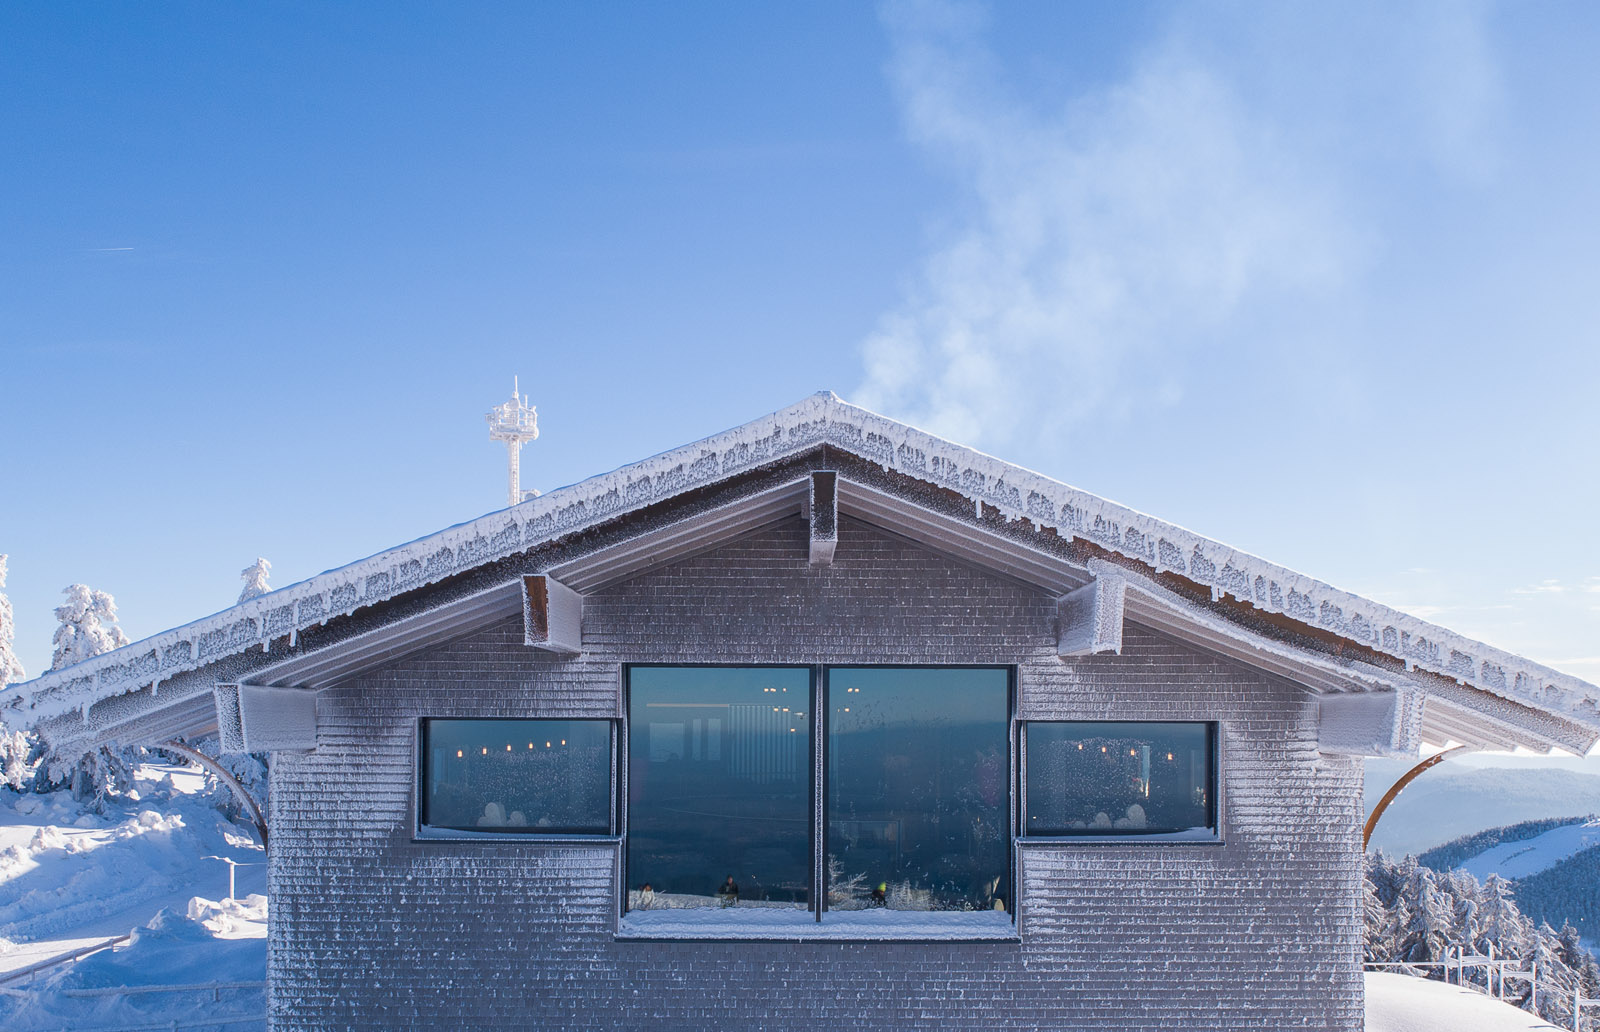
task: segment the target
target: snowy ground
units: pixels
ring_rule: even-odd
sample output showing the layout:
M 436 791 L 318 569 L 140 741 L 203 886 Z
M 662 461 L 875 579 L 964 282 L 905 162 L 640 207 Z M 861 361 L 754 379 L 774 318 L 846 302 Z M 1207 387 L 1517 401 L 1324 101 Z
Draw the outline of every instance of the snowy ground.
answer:
M 1367 996 L 1366 1032 L 1528 1032 L 1532 1030 L 1554 1030 L 1559 1028 L 1516 1008 L 1470 989 L 1399 974 L 1369 972 L 1365 975 Z
M 249 1029 L 251 1024 L 215 1024 L 223 1017 L 262 1014 L 264 997 L 260 988 L 118 994 L 98 992 L 106 987 L 142 987 L 224 982 L 261 982 L 265 976 L 265 858 L 251 831 L 227 821 L 215 806 L 201 775 L 187 768 L 153 765 L 142 768 L 134 798 L 108 806 L 103 816 L 85 811 L 65 793 L 20 796 L 0 790 L 0 1028 L 11 1030 L 97 1029 L 179 1021 L 179 1027 Z M 19 981 L 7 978 L 37 962 L 132 931 L 133 939 L 115 948 Z M 217 855 L 238 861 L 236 901 L 228 900 L 228 866 Z
M 0 1027 L 9 1032 L 151 1028 L 254 1030 L 263 1029 L 267 898 L 263 854 L 249 831 L 225 820 L 205 790 L 204 777 L 183 767 L 151 766 L 142 769 L 137 798 L 109 807 L 103 816 L 86 812 L 66 795 L 20 796 L 0 790 Z M 1522 1032 L 1554 1028 L 1519 1010 L 1467 989 L 1395 974 L 1367 974 L 1368 1032 Z M 6 977 L 40 960 L 132 931 L 132 938 L 121 945 L 21 980 Z M 245 865 L 238 868 L 237 901 L 227 899 L 227 866 L 210 856 L 228 856 Z M 217 988 L 165 988 L 156 992 L 107 992 L 126 988 L 214 986 L 219 983 L 255 983 Z

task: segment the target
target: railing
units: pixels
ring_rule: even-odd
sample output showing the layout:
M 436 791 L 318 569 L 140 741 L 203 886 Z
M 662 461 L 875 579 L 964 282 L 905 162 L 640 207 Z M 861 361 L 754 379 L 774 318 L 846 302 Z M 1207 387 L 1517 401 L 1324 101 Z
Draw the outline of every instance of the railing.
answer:
M 1366 970 L 1402 969 L 1408 974 L 1415 974 L 1415 969 L 1442 968 L 1442 981 L 1451 985 L 1450 973 L 1453 967 L 1456 973 L 1454 984 L 1476 990 L 1504 1001 L 1506 979 L 1525 982 L 1531 986 L 1526 1010 L 1539 1018 L 1538 1003 L 1541 987 L 1548 994 L 1560 997 L 1568 997 L 1572 1015 L 1572 1032 L 1581 1032 L 1581 1015 L 1585 1007 L 1600 1007 L 1600 999 L 1584 999 L 1581 983 L 1569 988 L 1539 978 L 1537 962 L 1509 958 L 1503 955 L 1496 957 L 1492 942 L 1488 954 L 1466 954 L 1460 946 L 1448 947 L 1443 961 L 1413 962 L 1370 962 L 1363 965 Z M 1467 969 L 1484 969 L 1483 986 L 1466 979 Z
M 0 987 L 22 980 L 26 976 L 30 984 L 38 973 L 66 963 L 72 962 L 87 956 L 115 946 L 130 939 L 130 934 L 124 934 L 62 954 L 51 957 L 15 971 L 0 975 Z

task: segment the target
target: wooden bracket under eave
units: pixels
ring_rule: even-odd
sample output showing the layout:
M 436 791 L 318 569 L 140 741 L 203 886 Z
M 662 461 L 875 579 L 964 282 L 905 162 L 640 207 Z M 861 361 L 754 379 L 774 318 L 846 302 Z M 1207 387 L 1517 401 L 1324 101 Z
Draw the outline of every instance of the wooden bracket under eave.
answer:
M 573 655 L 581 652 L 582 595 L 544 574 L 523 575 L 525 645 L 562 654 Z
M 1323 694 L 1317 698 L 1318 748 L 1321 753 L 1369 757 L 1414 756 L 1421 744 L 1420 731 L 1424 693 L 1414 688 L 1402 686 L 1396 690 Z
M 833 471 L 814 471 L 810 475 L 808 512 L 809 522 L 809 561 L 811 565 L 827 565 L 832 562 L 837 544 L 838 532 L 838 506 L 837 473 Z
M 1058 599 L 1058 654 L 1063 657 L 1074 657 L 1121 652 L 1127 582 L 1123 578 L 1103 575 L 1090 583 Z
M 242 684 L 219 683 L 214 686 L 214 698 L 218 716 L 220 750 L 224 753 L 265 753 L 314 750 L 317 746 L 317 722 L 316 693 L 310 689 Z

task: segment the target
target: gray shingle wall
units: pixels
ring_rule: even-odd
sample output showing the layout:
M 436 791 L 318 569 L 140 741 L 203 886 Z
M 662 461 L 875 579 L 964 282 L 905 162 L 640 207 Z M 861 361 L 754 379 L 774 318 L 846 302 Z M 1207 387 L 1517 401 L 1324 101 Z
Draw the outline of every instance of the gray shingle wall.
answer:
M 855 521 L 843 521 L 834 565 L 809 569 L 805 526 L 798 519 L 588 597 L 583 658 L 567 660 L 522 646 L 520 621 L 503 623 L 323 694 L 318 751 L 274 765 L 270 1012 L 274 1029 L 482 1028 L 835 1029 L 926 1027 L 1132 1029 L 1361 1029 L 1362 994 L 1359 968 L 1360 765 L 1315 753 L 1314 710 L 1294 688 L 1130 626 L 1123 655 L 1061 662 L 1054 653 L 1054 603 L 1048 596 L 949 561 Z M 1011 662 L 1018 666 L 1022 717 L 1221 720 L 1225 845 L 1024 846 L 1019 944 L 648 943 L 614 941 L 616 847 L 413 841 L 414 733 L 419 716 L 617 716 L 624 661 Z

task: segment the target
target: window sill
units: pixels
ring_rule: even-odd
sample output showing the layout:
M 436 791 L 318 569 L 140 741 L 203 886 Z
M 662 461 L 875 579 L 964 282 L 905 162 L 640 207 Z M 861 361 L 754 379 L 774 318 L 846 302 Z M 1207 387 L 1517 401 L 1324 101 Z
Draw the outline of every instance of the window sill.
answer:
M 420 827 L 413 832 L 412 842 L 434 842 L 515 843 L 520 846 L 533 845 L 620 845 L 620 836 L 597 834 L 542 833 L 535 830 L 501 831 L 476 831 L 465 829 L 443 829 Z
M 1193 830 L 1171 833 L 1106 835 L 1068 835 L 1060 836 L 1040 835 L 1019 837 L 1015 841 L 1018 847 L 1045 846 L 1134 846 L 1183 845 L 1218 846 L 1225 844 L 1223 837 L 1218 833 L 1210 830 Z
M 1001 911 L 913 912 L 876 909 L 825 913 L 820 923 L 810 911 L 736 907 L 732 908 L 670 909 L 628 912 L 622 919 L 616 936 L 618 940 L 659 941 L 727 941 L 744 940 L 794 942 L 905 941 L 926 942 L 1020 942 L 1011 914 Z

